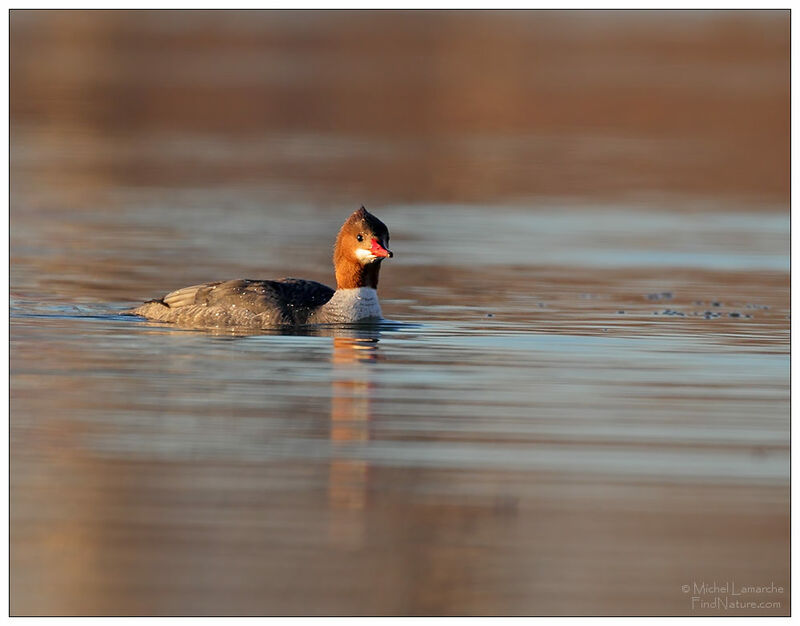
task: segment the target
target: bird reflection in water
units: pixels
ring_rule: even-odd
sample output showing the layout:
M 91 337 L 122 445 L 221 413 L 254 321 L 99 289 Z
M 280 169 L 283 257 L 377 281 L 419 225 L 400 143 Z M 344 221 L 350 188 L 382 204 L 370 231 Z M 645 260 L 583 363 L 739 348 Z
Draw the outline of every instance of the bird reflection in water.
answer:
M 362 545 L 365 533 L 365 522 L 363 514 L 367 499 L 369 466 L 367 461 L 347 456 L 341 447 L 370 440 L 371 403 L 375 385 L 371 378 L 373 365 L 378 359 L 378 333 L 371 336 L 334 336 L 332 357 L 333 371 L 331 389 L 331 425 L 330 434 L 333 450 L 329 474 L 330 540 L 337 545 L 356 548 Z

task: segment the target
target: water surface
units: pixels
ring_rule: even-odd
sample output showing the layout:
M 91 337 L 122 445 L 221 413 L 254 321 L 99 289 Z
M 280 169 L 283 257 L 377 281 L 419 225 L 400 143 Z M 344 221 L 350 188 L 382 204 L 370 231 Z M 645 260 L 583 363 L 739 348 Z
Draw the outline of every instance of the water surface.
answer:
M 742 598 L 776 604 L 726 613 L 786 615 L 789 611 L 789 247 L 785 29 L 775 14 L 664 14 L 565 19 L 565 14 L 428 14 L 210 14 L 17 12 L 12 22 L 11 355 L 11 612 L 17 615 L 436 615 L 721 614 L 721 609 L 693 606 L 684 584 L 782 585 L 783 592 Z M 330 283 L 332 240 L 343 219 L 363 202 L 390 227 L 395 258 L 384 263 L 379 287 L 386 324 L 249 332 L 187 330 L 123 315 L 125 308 L 183 286 L 217 279 L 298 276 Z

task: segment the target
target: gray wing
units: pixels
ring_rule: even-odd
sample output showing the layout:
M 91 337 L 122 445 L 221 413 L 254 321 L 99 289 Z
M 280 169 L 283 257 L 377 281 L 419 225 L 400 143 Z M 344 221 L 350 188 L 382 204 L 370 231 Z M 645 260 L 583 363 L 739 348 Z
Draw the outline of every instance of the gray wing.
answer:
M 319 282 L 289 278 L 277 280 L 249 280 L 245 279 L 215 282 L 185 287 L 169 293 L 156 303 L 170 311 L 159 311 L 159 318 L 191 323 L 190 316 L 203 323 L 216 320 L 223 325 L 260 325 L 304 324 L 312 311 L 327 302 L 334 295 L 334 290 Z M 146 313 L 145 317 L 154 317 Z

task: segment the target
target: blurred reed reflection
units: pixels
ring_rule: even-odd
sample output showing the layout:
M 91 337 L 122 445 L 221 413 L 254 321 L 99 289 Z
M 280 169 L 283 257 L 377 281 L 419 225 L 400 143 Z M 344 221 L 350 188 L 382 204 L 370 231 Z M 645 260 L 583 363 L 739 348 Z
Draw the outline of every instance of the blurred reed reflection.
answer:
M 72 196 L 91 193 L 92 180 L 101 175 L 129 187 L 269 186 L 293 196 L 308 194 L 321 204 L 355 196 L 375 202 L 447 202 L 515 200 L 533 195 L 580 196 L 699 193 L 787 201 L 789 188 L 789 23 L 786 11 L 693 12 L 689 11 L 353 11 L 331 12 L 259 11 L 191 12 L 13 11 L 11 17 L 11 105 L 15 187 L 45 181 Z M 66 145 L 71 158 L 63 162 L 56 155 Z

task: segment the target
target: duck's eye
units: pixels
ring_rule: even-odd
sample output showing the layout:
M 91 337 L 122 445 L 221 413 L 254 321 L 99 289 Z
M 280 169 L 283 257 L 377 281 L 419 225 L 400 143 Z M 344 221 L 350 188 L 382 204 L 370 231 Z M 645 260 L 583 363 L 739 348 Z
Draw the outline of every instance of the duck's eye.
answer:
M 363 237 L 362 234 L 358 234 L 356 238 L 357 238 L 357 241 L 361 242 L 363 241 Z

